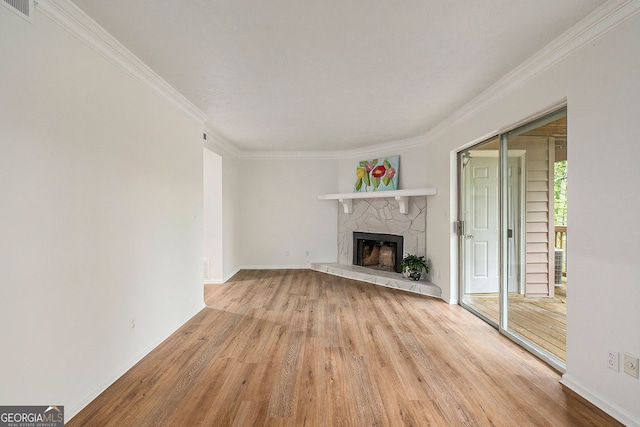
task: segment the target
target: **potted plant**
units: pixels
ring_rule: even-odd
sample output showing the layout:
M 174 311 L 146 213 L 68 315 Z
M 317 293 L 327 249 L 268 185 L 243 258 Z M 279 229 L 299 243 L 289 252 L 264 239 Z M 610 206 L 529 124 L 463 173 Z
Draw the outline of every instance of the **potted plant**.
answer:
M 401 262 L 402 271 L 404 276 L 410 279 L 415 281 L 420 280 L 423 269 L 427 274 L 429 271 L 428 262 L 426 261 L 424 256 L 420 256 L 409 254 L 405 256 Z

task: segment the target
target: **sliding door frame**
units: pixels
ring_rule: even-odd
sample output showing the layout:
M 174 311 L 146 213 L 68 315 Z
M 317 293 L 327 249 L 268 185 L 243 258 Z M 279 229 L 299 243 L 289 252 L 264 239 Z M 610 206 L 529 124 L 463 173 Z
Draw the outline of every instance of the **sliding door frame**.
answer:
M 566 373 L 566 362 L 510 330 L 508 326 L 508 270 L 509 266 L 508 253 L 508 193 L 508 142 L 509 132 L 533 123 L 551 114 L 565 110 L 566 115 L 566 99 L 561 105 L 557 105 L 519 123 L 485 138 L 481 142 L 457 151 L 457 194 L 458 204 L 457 214 L 458 254 L 458 303 L 463 307 L 499 330 L 499 332 L 518 344 L 542 360 L 561 373 Z M 464 201 L 462 200 L 464 196 L 463 153 L 480 146 L 494 138 L 499 138 L 498 205 L 499 236 L 498 249 L 499 319 L 498 323 L 464 302 L 465 259 L 464 250 L 464 217 L 463 213 Z

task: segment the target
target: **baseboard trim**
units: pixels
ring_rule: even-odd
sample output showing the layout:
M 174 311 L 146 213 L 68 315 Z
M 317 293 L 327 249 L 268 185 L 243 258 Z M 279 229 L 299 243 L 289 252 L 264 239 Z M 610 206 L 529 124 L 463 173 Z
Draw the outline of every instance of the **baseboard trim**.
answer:
M 584 398 L 626 426 L 631 427 L 640 427 L 640 420 L 634 417 L 618 406 L 610 402 L 604 397 L 598 393 L 583 384 L 570 375 L 564 374 L 561 379 L 560 383 Z
M 275 270 L 298 269 L 311 269 L 310 263 L 305 265 L 264 265 L 244 266 L 239 269 L 242 270 L 262 270 L 260 269 L 269 270 Z
M 225 283 L 229 280 L 241 270 L 243 268 L 237 267 L 239 268 L 234 269 L 231 273 L 225 276 L 223 280 L 223 283 Z
M 116 381 L 136 364 L 145 357 L 153 350 L 194 316 L 207 306 L 203 302 L 200 308 L 190 315 L 174 324 L 164 336 L 156 340 L 122 366 L 108 374 L 105 380 L 95 387 L 78 402 L 69 407 L 65 406 L 65 424 L 69 421 L 83 409 Z

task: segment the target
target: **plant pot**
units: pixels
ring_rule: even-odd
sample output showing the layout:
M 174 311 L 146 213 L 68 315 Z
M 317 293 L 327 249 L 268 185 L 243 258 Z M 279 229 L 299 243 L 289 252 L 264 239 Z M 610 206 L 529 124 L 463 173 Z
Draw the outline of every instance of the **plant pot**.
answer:
M 410 269 L 408 272 L 408 278 L 411 280 L 417 281 L 420 280 L 422 272 L 419 270 Z

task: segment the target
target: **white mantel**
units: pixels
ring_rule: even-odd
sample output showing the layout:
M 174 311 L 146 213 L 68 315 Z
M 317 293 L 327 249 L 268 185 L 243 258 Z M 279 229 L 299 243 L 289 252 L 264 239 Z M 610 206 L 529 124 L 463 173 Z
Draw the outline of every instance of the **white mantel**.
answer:
M 408 211 L 408 201 L 410 197 L 419 196 L 425 196 L 436 195 L 437 191 L 435 187 L 430 187 L 428 188 L 372 192 L 344 193 L 317 195 L 318 200 L 338 200 L 338 202 L 342 204 L 344 213 L 349 214 L 353 212 L 352 201 L 354 199 L 392 198 L 394 198 L 399 204 L 399 212 L 406 215 Z

